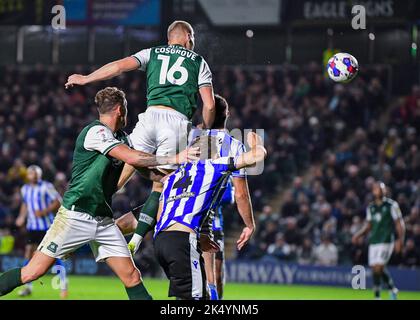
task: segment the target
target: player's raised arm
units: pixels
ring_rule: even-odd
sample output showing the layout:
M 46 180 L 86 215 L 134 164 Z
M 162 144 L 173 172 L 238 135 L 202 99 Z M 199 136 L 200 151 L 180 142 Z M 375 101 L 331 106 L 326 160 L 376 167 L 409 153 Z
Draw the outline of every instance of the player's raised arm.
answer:
M 88 75 L 74 74 L 68 77 L 67 83 L 65 85 L 66 88 L 69 88 L 75 85 L 85 85 L 93 82 L 110 79 L 121 74 L 122 73 L 134 70 L 139 68 L 139 61 L 134 56 L 130 56 L 107 64 L 93 72 Z
M 247 136 L 247 142 L 250 147 L 250 151 L 242 154 L 238 157 L 235 164 L 235 168 L 238 169 L 254 166 L 255 164 L 264 160 L 267 155 L 267 152 L 263 145 L 262 138 L 253 132 L 249 132 Z

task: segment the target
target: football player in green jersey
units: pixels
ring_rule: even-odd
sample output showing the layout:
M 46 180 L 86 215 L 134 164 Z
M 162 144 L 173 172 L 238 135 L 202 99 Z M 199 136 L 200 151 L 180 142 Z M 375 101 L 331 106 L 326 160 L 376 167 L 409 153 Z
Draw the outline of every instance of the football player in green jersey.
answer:
M 130 136 L 134 149 L 160 156 L 173 155 L 186 147 L 188 135 L 191 125 L 190 121 L 197 108 L 197 96 L 200 95 L 203 102 L 203 128 L 211 128 L 214 121 L 215 113 L 214 94 L 212 84 L 212 74 L 208 65 L 204 58 L 193 51 L 195 42 L 194 30 L 188 22 L 182 21 L 175 21 L 167 29 L 168 44 L 142 50 L 131 56 L 110 63 L 87 75 L 74 74 L 69 77 L 65 86 L 69 88 L 75 85 L 84 85 L 94 82 L 112 78 L 126 72 L 139 69 L 147 74 L 147 110 L 138 116 L 138 121 L 135 128 Z M 159 199 L 163 186 L 160 182 L 154 182 L 152 192 L 142 209 L 136 231 L 129 245 L 133 252 L 137 250 L 146 232 L 152 228 L 156 220 Z M 121 185 L 128 181 L 135 169 L 128 165 L 123 170 Z M 130 223 L 130 215 L 117 221 L 119 227 Z M 172 165 L 158 167 L 168 173 L 177 167 Z
M 391 199 L 386 197 L 386 187 L 384 183 L 380 182 L 376 182 L 373 187 L 374 202 L 370 203 L 366 210 L 366 220 L 367 222 L 363 228 L 353 236 L 352 243 L 356 243 L 359 238 L 370 232 L 369 241 L 368 263 L 373 272 L 373 287 L 375 298 L 380 299 L 381 280 L 390 292 L 390 298 L 396 300 L 398 291 L 394 284 L 390 274 L 385 268 L 395 248 L 395 253 L 400 253 L 404 244 L 405 230 L 405 226 L 398 203 Z M 396 230 L 397 236 L 396 240 L 394 234 Z
M 126 125 L 127 115 L 127 103 L 124 92 L 115 88 L 108 87 L 98 92 L 95 98 L 99 113 L 99 120 L 94 121 L 83 129 L 77 138 L 74 151 L 71 177 L 69 188 L 64 195 L 62 205 L 53 223 L 43 239 L 34 255 L 25 267 L 10 270 L 0 275 L 0 296 L 4 295 L 21 285 L 35 280 L 44 275 L 56 260 L 64 258 L 85 244 L 89 244 L 97 262 L 106 262 L 121 280 L 125 286 L 129 299 L 152 299 L 143 284 L 139 270 L 135 267 L 124 237 L 114 222 L 111 206 L 112 196 L 117 190 L 117 185 L 125 162 L 137 168 L 153 167 L 163 164 L 176 164 L 198 159 L 198 150 L 193 148 L 187 149 L 175 156 L 169 156 L 161 157 L 135 150 L 130 148 L 130 142 L 127 136 L 121 129 Z

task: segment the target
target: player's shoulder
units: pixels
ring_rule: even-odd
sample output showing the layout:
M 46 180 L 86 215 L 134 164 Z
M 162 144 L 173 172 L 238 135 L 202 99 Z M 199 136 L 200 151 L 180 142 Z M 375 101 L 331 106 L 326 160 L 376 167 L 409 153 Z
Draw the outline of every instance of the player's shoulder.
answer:
M 390 206 L 393 206 L 398 205 L 397 201 L 394 200 L 390 198 L 386 197 L 384 199 L 384 203 Z
M 92 132 L 96 130 L 100 131 L 100 130 L 104 131 L 109 127 L 107 127 L 98 120 L 94 120 L 85 126 L 80 133 L 80 135 L 85 135 L 89 132 Z
M 41 186 L 42 186 L 49 189 L 51 188 L 55 188 L 54 187 L 53 183 L 50 182 L 45 180 L 41 180 Z

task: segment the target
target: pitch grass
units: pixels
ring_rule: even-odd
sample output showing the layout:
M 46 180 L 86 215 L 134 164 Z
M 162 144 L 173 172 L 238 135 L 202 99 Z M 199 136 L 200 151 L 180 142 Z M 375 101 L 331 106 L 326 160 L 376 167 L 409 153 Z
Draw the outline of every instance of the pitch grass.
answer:
M 373 295 L 371 290 L 356 290 L 345 288 L 291 285 L 293 286 L 283 285 L 245 284 L 233 283 L 227 283 L 225 290 L 225 299 L 252 300 L 262 299 L 275 300 L 371 300 Z M 87 276 L 69 276 L 69 295 L 68 299 L 75 300 L 128 300 L 124 288 L 117 278 L 113 277 Z M 21 298 L 17 294 L 20 289 L 17 289 L 7 296 L 0 299 L 13 299 L 50 300 L 55 300 L 59 299 L 59 291 L 52 289 L 51 282 L 53 276 L 47 275 L 33 283 L 34 291 L 31 297 Z M 167 299 L 168 281 L 159 279 L 145 279 L 145 284 L 154 298 L 160 300 Z M 406 300 L 420 300 L 420 292 L 400 292 L 399 299 Z M 388 292 L 384 291 L 382 297 L 384 299 L 388 299 Z

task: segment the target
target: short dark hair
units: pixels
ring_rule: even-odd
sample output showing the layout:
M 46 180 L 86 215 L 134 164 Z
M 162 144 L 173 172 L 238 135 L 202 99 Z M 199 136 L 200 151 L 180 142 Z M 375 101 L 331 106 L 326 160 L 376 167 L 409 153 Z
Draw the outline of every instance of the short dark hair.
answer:
M 226 120 L 229 107 L 227 100 L 223 97 L 217 94 L 215 96 L 215 119 L 212 128 L 215 129 L 221 129 L 225 127 Z
M 95 103 L 97 106 L 100 114 L 105 114 L 115 109 L 116 106 L 118 105 L 126 107 L 127 102 L 126 101 L 125 93 L 121 90 L 115 87 L 107 87 L 99 91 L 98 91 L 95 97 Z

